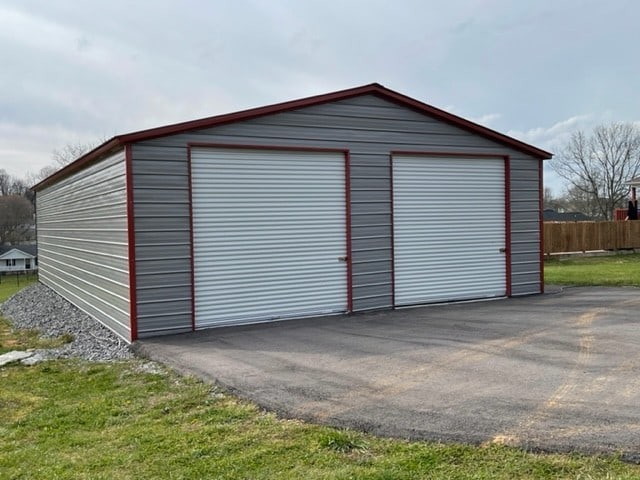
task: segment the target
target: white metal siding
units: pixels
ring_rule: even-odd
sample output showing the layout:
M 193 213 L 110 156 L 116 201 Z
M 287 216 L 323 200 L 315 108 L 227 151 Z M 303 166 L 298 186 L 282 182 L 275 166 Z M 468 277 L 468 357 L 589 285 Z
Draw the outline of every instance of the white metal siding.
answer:
M 194 246 L 195 308 L 196 328 L 263 321 L 345 311 L 347 306 L 346 263 L 338 258 L 346 255 L 345 158 L 341 153 L 195 148 L 191 151 Z
M 504 159 L 470 158 L 395 155 L 393 159 L 393 189 L 395 304 L 399 306 L 433 302 L 505 296 L 506 292 L 506 256 L 499 250 L 505 247 L 505 216 Z
M 124 151 L 121 151 L 42 190 L 37 193 L 37 223 L 39 270 L 39 277 L 42 282 L 124 338 L 130 341 L 130 308 L 125 166 Z

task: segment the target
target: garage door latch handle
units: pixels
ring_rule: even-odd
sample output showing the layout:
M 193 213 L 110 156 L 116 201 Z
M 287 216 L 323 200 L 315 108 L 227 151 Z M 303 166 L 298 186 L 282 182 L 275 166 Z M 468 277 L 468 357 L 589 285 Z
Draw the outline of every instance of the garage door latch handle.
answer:
M 339 258 L 338 256 L 338 261 L 345 262 L 347 262 L 348 258 L 347 256 L 340 256 Z

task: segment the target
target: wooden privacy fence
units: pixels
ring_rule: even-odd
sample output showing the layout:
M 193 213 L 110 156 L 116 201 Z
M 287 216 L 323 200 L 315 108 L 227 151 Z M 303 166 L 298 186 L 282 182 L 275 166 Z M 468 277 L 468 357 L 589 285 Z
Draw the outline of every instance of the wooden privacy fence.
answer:
M 549 254 L 553 253 L 604 250 L 615 250 L 640 248 L 640 221 L 604 221 L 600 222 L 544 222 L 544 253 Z

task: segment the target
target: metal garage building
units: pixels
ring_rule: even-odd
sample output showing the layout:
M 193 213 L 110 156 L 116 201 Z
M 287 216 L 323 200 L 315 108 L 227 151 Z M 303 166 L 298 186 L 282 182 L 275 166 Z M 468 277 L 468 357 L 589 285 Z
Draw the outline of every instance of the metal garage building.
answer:
M 440 302 L 542 293 L 542 161 L 551 154 L 373 83 L 356 88 L 255 109 L 116 136 L 34 187 L 36 191 L 40 280 L 130 342 L 148 336 L 190 331 L 201 328 Z

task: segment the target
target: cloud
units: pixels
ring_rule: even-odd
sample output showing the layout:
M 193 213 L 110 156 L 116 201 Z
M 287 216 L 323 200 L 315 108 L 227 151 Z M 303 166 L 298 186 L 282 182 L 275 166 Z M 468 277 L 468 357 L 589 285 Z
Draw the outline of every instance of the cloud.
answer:
M 67 144 L 73 144 L 91 142 L 95 142 L 99 135 L 91 131 L 81 131 L 75 128 L 71 129 L 58 125 L 45 124 L 28 126 L 5 122 L 0 122 L 0 158 L 11 161 L 3 161 L 0 168 L 4 169 L 13 176 L 24 178 L 27 173 L 36 173 L 44 166 L 53 162 L 51 156 L 53 148 L 60 148 Z
M 591 128 L 597 119 L 596 114 L 583 114 L 581 115 L 576 115 L 556 123 L 548 127 L 536 127 L 525 131 L 511 130 L 507 131 L 506 134 L 520 140 L 537 146 L 544 149 L 556 149 L 569 138 L 572 133 L 582 129 Z
M 546 127 L 536 127 L 525 131 L 509 130 L 505 134 L 556 154 L 561 150 L 563 144 L 567 142 L 571 134 L 579 130 L 586 130 L 591 128 L 598 120 L 599 116 L 592 113 L 588 114 L 575 115 Z M 557 175 L 551 167 L 553 159 L 543 163 L 544 183 L 545 187 L 550 187 L 554 196 L 561 196 L 566 188 L 566 181 Z
M 64 64 L 66 68 L 75 69 L 89 69 L 96 73 L 116 77 L 126 74 L 127 60 L 128 55 L 122 55 L 129 50 L 116 40 L 100 37 L 94 32 L 89 34 L 81 28 L 65 25 L 59 22 L 15 9 L 0 5 L 0 38 L 4 39 L 4 51 L 9 48 L 19 50 L 36 57 L 47 65 L 58 63 Z M 113 67 L 118 64 L 118 68 Z
M 551 151 L 575 129 L 590 128 L 593 124 L 637 120 L 640 101 L 633 88 L 640 83 L 640 68 L 632 61 L 639 33 L 634 23 L 640 13 L 640 3 L 595 2 L 582 9 L 582 0 L 568 0 L 560 5 L 543 2 L 510 2 L 506 0 L 465 0 L 439 3 L 436 15 L 432 4 L 419 0 L 404 0 L 401 8 L 385 0 L 342 2 L 335 0 L 240 0 L 214 3 L 203 0 L 188 0 L 184 3 L 113 0 L 96 0 L 91 2 L 28 0 L 0 2 L 0 56 L 3 60 L 0 93 L 0 168 L 20 170 L 37 159 L 42 163 L 36 169 L 50 162 L 50 151 L 71 142 L 89 142 L 105 136 L 244 109 L 374 82 Z
M 488 113 L 490 114 L 485 114 L 479 117 L 474 118 L 474 116 L 468 119 L 483 126 L 489 126 L 494 122 L 502 118 L 502 114 L 496 113 Z

